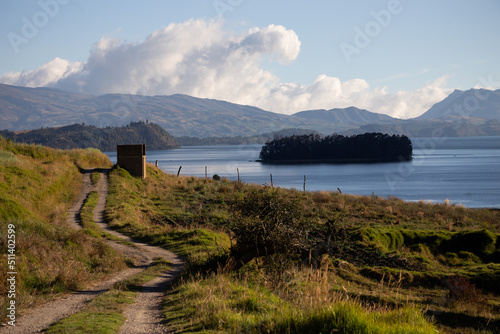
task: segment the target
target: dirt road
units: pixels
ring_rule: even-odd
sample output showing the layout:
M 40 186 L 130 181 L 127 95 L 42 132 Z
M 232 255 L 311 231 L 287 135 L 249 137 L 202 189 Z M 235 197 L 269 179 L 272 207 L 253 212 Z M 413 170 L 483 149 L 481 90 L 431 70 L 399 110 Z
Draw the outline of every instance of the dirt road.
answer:
M 182 272 L 183 260 L 173 253 L 159 247 L 152 246 L 139 242 L 108 228 L 104 218 L 104 212 L 108 190 L 108 170 L 98 170 L 102 174 L 100 180 L 96 186 L 92 185 L 90 177 L 93 170 L 84 170 L 82 174 L 83 180 L 82 190 L 78 199 L 69 211 L 68 224 L 73 228 L 77 229 L 81 228 L 79 221 L 79 213 L 87 196 L 93 189 L 99 193 L 99 200 L 94 212 L 94 221 L 104 230 L 125 240 L 133 242 L 135 247 L 123 245 L 112 241 L 108 241 L 109 245 L 126 256 L 135 260 L 136 267 L 124 270 L 105 281 L 94 285 L 83 291 L 68 295 L 32 310 L 17 319 L 15 327 L 9 326 L 0 328 L 0 333 L 40 333 L 51 324 L 79 311 L 88 301 L 112 287 L 115 283 L 140 272 L 152 263 L 154 258 L 161 257 L 173 264 L 170 270 L 145 285 L 142 292 L 138 294 L 135 303 L 128 308 L 125 313 L 127 320 L 120 333 L 165 333 L 169 332 L 162 319 L 161 308 L 161 303 L 164 292 L 173 279 Z

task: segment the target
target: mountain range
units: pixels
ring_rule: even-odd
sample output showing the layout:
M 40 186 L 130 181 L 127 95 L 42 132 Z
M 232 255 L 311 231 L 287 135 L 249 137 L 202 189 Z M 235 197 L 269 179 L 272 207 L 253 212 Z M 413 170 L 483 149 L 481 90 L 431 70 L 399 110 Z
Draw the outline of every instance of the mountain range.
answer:
M 437 103 L 421 116 L 413 119 L 403 120 L 353 107 L 339 109 L 302 111 L 291 115 L 278 114 L 251 106 L 241 105 L 219 100 L 197 98 L 190 96 L 178 94 L 167 96 L 151 96 L 120 94 L 111 94 L 96 96 L 72 93 L 50 88 L 29 88 L 0 84 L 0 130 L 20 131 L 48 127 L 59 127 L 71 124 L 84 124 L 102 127 L 111 126 L 123 126 L 136 121 L 149 121 L 159 125 L 176 137 L 185 136 L 205 138 L 212 137 L 252 136 L 292 128 L 309 129 L 325 134 L 337 133 L 346 134 L 377 132 L 404 134 L 415 137 L 432 135 L 437 130 L 449 136 L 488 135 L 500 135 L 500 90 L 471 89 L 466 91 L 456 90 L 441 102 Z

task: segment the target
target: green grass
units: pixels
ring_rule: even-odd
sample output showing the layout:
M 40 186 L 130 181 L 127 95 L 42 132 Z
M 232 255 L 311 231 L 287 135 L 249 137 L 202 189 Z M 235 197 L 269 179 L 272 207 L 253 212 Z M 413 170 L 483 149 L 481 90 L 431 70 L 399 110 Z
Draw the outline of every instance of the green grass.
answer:
M 0 151 L 0 164 L 12 164 L 18 162 L 18 160 L 14 154 L 15 153 L 13 153 L 9 151 L 2 151 L 4 150 Z
M 168 175 L 148 165 L 148 178 L 144 180 L 134 178 L 118 167 L 110 173 L 110 195 L 106 213 L 111 225 L 122 232 L 174 251 L 188 258 L 188 274 L 184 275 L 185 284 L 180 284 L 168 297 L 167 317 L 178 332 L 204 331 L 255 332 L 265 329 L 271 332 L 299 332 L 323 323 L 355 332 L 390 332 L 390 326 L 397 323 L 396 318 L 408 319 L 395 326 L 394 332 L 406 332 L 416 326 L 425 332 L 434 328 L 422 314 L 423 310 L 430 309 L 441 312 L 455 312 L 481 320 L 475 323 L 462 324 L 458 316 L 456 325 L 465 327 L 465 331 L 474 332 L 486 323 L 496 323 L 499 300 L 495 284 L 498 280 L 498 255 L 499 211 L 484 209 L 471 209 L 445 204 L 408 203 L 397 199 L 343 195 L 333 192 L 305 192 L 227 181 Z M 303 249 L 293 267 L 280 266 L 284 259 L 266 253 L 240 254 L 229 251 L 253 248 L 239 247 L 234 228 L 242 218 L 252 223 L 253 216 L 261 216 L 251 227 L 264 227 L 263 235 L 274 238 L 266 232 L 265 218 L 274 216 L 268 205 L 283 213 L 276 226 L 281 232 L 295 227 L 286 223 L 290 211 L 278 203 L 292 203 L 300 216 L 291 218 L 307 221 L 307 230 L 308 241 L 299 245 L 292 242 L 293 247 L 312 245 L 310 249 Z M 457 276 L 464 278 L 465 288 L 474 291 L 482 303 L 481 309 L 473 299 L 462 302 L 458 311 L 455 303 L 449 301 L 450 288 L 447 281 Z M 233 301 L 229 296 L 235 285 L 246 295 L 251 295 L 250 290 L 260 291 L 260 297 Z M 197 292 L 216 289 L 213 285 L 221 290 L 219 294 L 225 296 L 206 304 L 213 296 Z M 245 203 L 260 203 L 261 208 L 241 214 Z M 278 312 L 270 311 L 260 314 L 254 311 L 276 302 Z M 437 329 L 452 332 L 450 323 L 437 323 Z M 225 282 L 219 287 L 207 273 L 221 271 L 215 280 Z M 349 325 L 344 321 L 349 318 L 356 319 Z M 286 313 L 290 306 L 296 313 Z M 265 242 L 261 246 L 270 251 Z M 345 316 L 333 316 L 344 312 Z
M 214 223 L 202 226 L 195 224 L 188 226 L 184 224 L 172 225 L 176 216 L 165 216 L 166 209 L 174 207 L 178 202 L 176 198 L 170 195 L 170 190 L 168 185 L 169 179 L 164 178 L 165 174 L 156 169 L 148 169 L 148 178 L 144 180 L 133 178 L 124 169 L 116 168 L 110 174 L 110 185 L 108 199 L 106 207 L 106 215 L 110 226 L 120 232 L 145 242 L 163 247 L 176 253 L 184 258 L 193 265 L 202 266 L 208 262 L 214 257 L 220 257 L 228 254 L 230 246 L 230 239 L 228 235 L 220 230 Z M 184 212 L 182 220 L 189 216 L 199 218 L 202 214 L 198 213 L 196 216 L 190 212 Z
M 81 224 L 83 229 L 85 233 L 95 238 L 105 238 L 112 241 L 132 247 L 136 247 L 134 243 L 123 239 L 103 230 L 97 225 L 93 219 L 94 210 L 98 202 L 98 193 L 95 191 L 91 191 L 88 195 L 81 210 L 80 215 Z
M 91 181 L 93 185 L 97 185 L 97 184 L 101 178 L 102 173 L 101 173 L 97 171 L 91 174 Z
M 420 244 L 425 245 L 435 254 L 458 253 L 469 258 L 475 258 L 476 262 L 481 259 L 487 262 L 495 260 L 492 257 L 500 245 L 497 244 L 499 234 L 486 230 L 463 230 L 458 232 L 442 231 L 416 230 L 394 227 L 369 227 L 359 229 L 356 233 L 358 238 L 364 245 L 376 247 L 385 252 L 396 251 L 400 250 L 404 247 L 413 247 Z
M 226 275 L 217 275 L 210 278 L 188 282 L 179 285 L 175 290 L 168 294 L 165 300 L 165 315 L 167 320 L 177 333 L 215 332 L 234 333 L 329 333 L 337 331 L 344 333 L 435 333 L 435 328 L 425 319 L 420 311 L 414 308 L 406 307 L 395 310 L 365 310 L 357 302 L 339 301 L 321 306 L 315 305 L 300 305 L 300 301 L 288 302 L 263 287 L 233 279 Z
M 135 296 L 135 292 L 114 290 L 102 294 L 94 299 L 85 310 L 56 323 L 47 329 L 45 333 L 119 333 L 120 328 L 126 320 L 122 313 L 127 306 L 133 303 Z
M 157 277 L 162 272 L 169 269 L 169 263 L 162 260 L 156 260 L 149 268 L 129 279 L 119 282 L 111 289 L 101 294 L 95 298 L 83 309 L 77 313 L 59 321 L 48 328 L 44 333 L 119 333 L 121 327 L 124 323 L 126 319 L 123 314 L 126 308 L 133 304 L 137 293 L 142 289 L 142 285 Z
M 93 217 L 94 210 L 98 202 L 98 193 L 95 191 L 91 191 L 88 195 L 80 212 L 80 217 L 82 228 L 84 228 L 87 233 L 95 237 L 100 238 L 101 231 L 98 227 L 96 223 L 94 222 Z
M 167 297 L 166 316 L 172 328 L 180 332 L 314 332 L 338 329 L 345 332 L 371 333 L 432 331 L 438 329 L 446 333 L 494 331 L 500 319 L 500 299 L 497 285 L 500 275 L 500 210 L 470 209 L 448 204 L 409 203 L 393 198 L 342 195 L 336 192 L 305 192 L 227 181 L 168 175 L 149 165 L 146 180 L 131 177 L 124 169 L 115 168 L 111 171 L 106 216 L 110 226 L 130 236 L 174 251 L 187 259 L 188 270 L 183 279 Z M 86 168 L 100 159 L 96 150 L 61 152 L 31 145 L 15 146 L 7 141 L 1 141 L 4 159 L 0 163 L 0 191 L 0 199 L 5 209 L 0 213 L 20 226 L 22 258 L 19 265 L 21 272 L 30 273 L 23 280 L 23 286 L 34 294 L 49 295 L 56 292 L 70 290 L 110 269 L 112 256 L 101 244 L 102 231 L 95 229 L 90 218 L 85 218 L 86 232 L 71 232 L 64 228 L 64 214 L 78 192 L 79 173 L 76 166 Z M 275 225 L 280 237 L 288 228 L 297 233 L 297 226 L 307 226 L 307 232 L 287 241 L 292 243 L 290 266 L 280 266 L 284 259 L 270 254 L 268 245 L 278 245 L 271 235 L 266 234 L 269 213 L 267 206 L 293 202 L 299 217 L 289 216 L 287 206 L 276 207 L 281 212 Z M 270 238 L 270 242 L 258 245 L 266 252 L 239 254 L 232 250 L 253 249 L 248 245 L 239 245 L 245 238 L 237 238 L 234 232 L 242 217 Z M 453 321 L 437 317 L 434 325 L 421 314 L 426 310 L 432 314 L 454 314 Z M 244 203 L 251 198 L 263 208 L 244 213 Z M 85 205 L 90 213 L 96 199 L 92 194 Z M 288 216 L 307 225 L 288 224 Z M 77 264 L 69 268 L 63 266 L 69 260 Z

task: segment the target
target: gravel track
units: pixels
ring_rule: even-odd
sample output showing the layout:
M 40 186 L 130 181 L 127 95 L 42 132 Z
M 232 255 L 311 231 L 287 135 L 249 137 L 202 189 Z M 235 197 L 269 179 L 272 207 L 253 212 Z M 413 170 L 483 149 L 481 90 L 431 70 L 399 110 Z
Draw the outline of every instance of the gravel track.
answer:
M 142 290 L 137 296 L 135 303 L 126 309 L 125 314 L 127 321 L 122 327 L 121 333 L 169 333 L 168 329 L 163 320 L 161 309 L 162 297 L 169 284 L 181 273 L 183 266 L 183 260 L 173 253 L 162 248 L 148 245 L 121 234 L 109 228 L 104 220 L 104 212 L 108 191 L 108 169 L 95 170 L 103 173 L 97 185 L 93 187 L 90 176 L 94 170 L 82 170 L 82 189 L 76 202 L 68 211 L 68 223 L 71 228 L 77 229 L 81 228 L 79 214 L 86 198 L 92 190 L 96 190 L 99 195 L 98 203 L 94 211 L 94 220 L 100 228 L 122 239 L 133 242 L 135 247 L 125 245 L 110 241 L 106 241 L 109 245 L 124 255 L 133 259 L 136 266 L 125 270 L 104 281 L 99 282 L 83 290 L 60 298 L 29 311 L 16 319 L 16 326 L 5 326 L 0 329 L 0 333 L 40 333 L 51 324 L 79 311 L 89 301 L 101 293 L 106 291 L 116 283 L 140 272 L 150 265 L 154 258 L 163 258 L 172 263 L 171 269 L 145 285 Z

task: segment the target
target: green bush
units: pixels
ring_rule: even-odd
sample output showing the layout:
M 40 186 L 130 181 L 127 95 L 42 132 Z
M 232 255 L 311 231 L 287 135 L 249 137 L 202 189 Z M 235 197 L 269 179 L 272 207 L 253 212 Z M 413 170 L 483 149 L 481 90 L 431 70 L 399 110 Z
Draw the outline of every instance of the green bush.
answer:
M 280 264 L 280 259 L 296 259 L 304 251 L 308 251 L 311 245 L 308 235 L 310 224 L 305 220 L 301 209 L 302 205 L 297 197 L 286 197 L 279 189 L 265 188 L 261 190 L 254 190 L 235 205 L 236 209 L 231 228 L 237 240 L 234 250 L 238 254 L 244 254 L 250 257 L 261 256 L 269 256 L 270 260 Z

